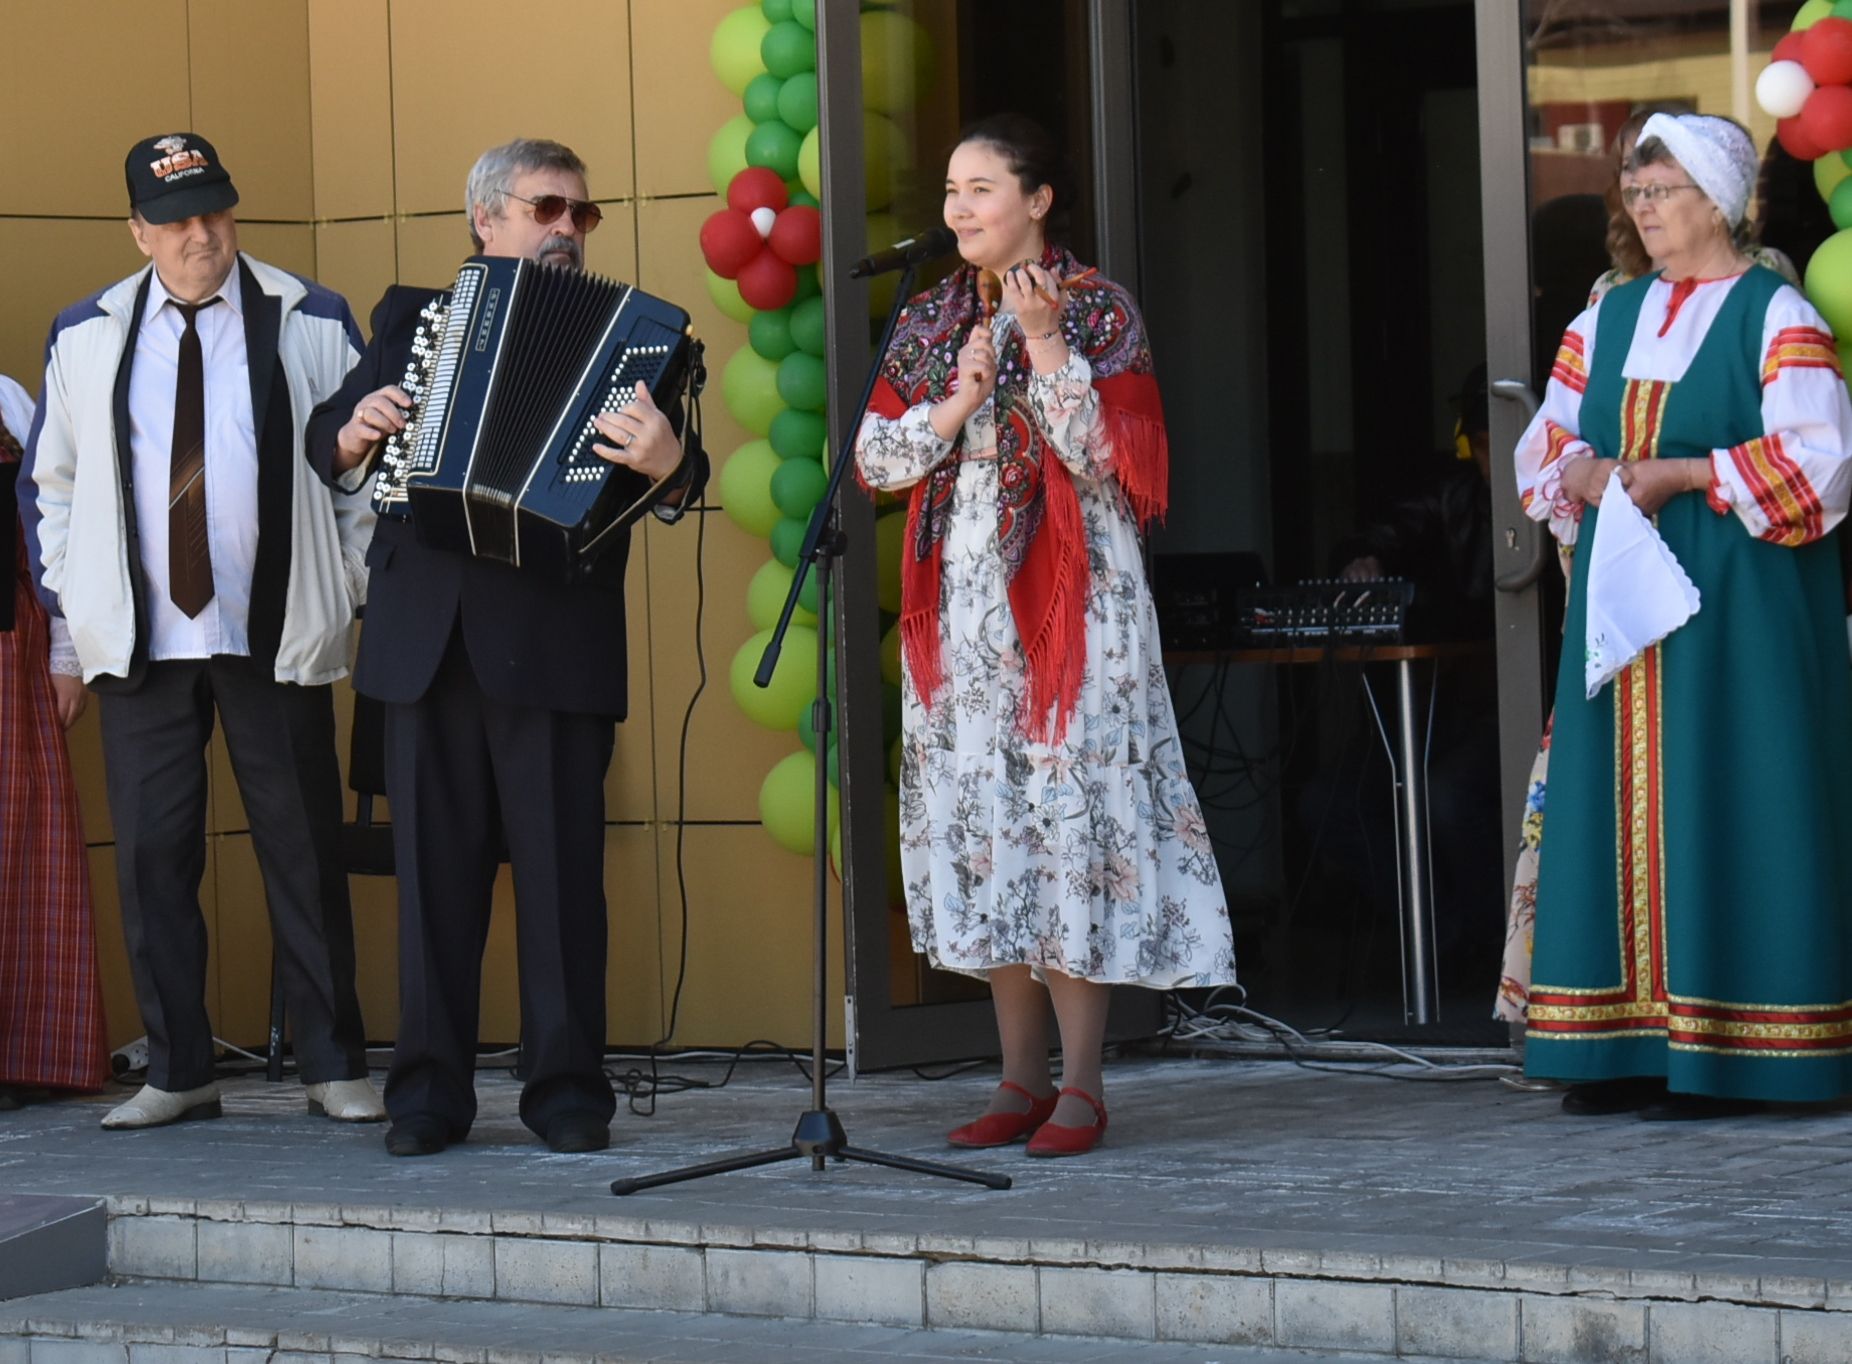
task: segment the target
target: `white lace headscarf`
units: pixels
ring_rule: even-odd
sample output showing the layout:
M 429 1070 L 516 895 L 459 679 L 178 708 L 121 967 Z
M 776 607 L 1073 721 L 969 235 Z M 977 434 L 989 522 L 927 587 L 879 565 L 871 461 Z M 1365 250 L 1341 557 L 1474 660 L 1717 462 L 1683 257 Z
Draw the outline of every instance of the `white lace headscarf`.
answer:
M 1732 120 L 1717 116 L 1654 114 L 1642 126 L 1636 146 L 1656 137 L 1724 215 L 1732 230 L 1744 222 L 1759 168 L 1754 143 L 1744 129 Z

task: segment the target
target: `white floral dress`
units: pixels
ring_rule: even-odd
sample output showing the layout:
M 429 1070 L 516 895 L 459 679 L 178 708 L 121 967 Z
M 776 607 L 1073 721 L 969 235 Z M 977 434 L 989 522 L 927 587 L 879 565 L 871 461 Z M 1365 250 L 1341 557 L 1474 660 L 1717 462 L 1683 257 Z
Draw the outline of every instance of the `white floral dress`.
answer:
M 1088 362 L 1076 351 L 1061 371 L 1029 379 L 1031 406 L 1075 484 L 1088 543 L 1087 664 L 1078 706 L 1060 743 L 1031 743 L 1016 728 L 1025 685 L 1023 658 L 997 542 L 997 440 L 989 401 L 968 421 L 944 549 L 940 621 L 946 677 L 930 711 L 923 705 L 910 675 L 903 677 L 903 753 L 900 783 L 902 855 L 912 942 L 936 967 L 973 974 L 1019 963 L 1093 981 L 1165 988 L 1226 984 L 1235 980 L 1233 944 L 1225 897 L 1199 802 L 1186 774 L 1132 512 L 1109 469 L 1110 453 Z M 891 490 L 912 485 L 953 454 L 953 444 L 932 431 L 925 402 L 892 419 L 869 413 L 859 435 L 857 462 L 868 486 Z M 993 325 L 1000 344 L 1015 319 L 1001 314 Z

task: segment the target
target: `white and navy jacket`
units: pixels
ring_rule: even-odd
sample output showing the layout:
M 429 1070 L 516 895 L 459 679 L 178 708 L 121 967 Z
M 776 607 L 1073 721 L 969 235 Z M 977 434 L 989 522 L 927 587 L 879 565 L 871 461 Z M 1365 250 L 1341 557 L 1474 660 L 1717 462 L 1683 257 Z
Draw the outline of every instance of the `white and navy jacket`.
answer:
M 337 389 L 363 349 L 358 328 L 344 298 L 320 286 L 240 253 L 239 265 L 258 460 L 258 538 L 248 627 L 251 658 L 282 682 L 318 686 L 346 674 L 354 610 L 366 595 L 364 557 L 375 521 L 367 494 L 333 493 L 304 460 L 303 433 L 308 412 Z M 48 608 L 66 619 L 85 680 L 107 691 L 138 688 L 147 662 L 144 589 L 131 478 L 129 376 L 152 271 L 150 266 L 61 312 L 48 336 L 44 382 L 20 477 L 20 509 L 35 581 Z

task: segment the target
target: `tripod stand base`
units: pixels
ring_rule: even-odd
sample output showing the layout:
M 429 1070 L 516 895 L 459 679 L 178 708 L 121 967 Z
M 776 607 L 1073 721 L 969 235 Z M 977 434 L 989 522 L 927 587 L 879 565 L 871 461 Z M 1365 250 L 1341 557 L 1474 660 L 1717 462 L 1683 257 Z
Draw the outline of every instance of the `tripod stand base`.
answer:
M 814 1170 L 823 1171 L 827 1159 L 865 1163 L 981 1185 L 998 1191 L 1012 1188 L 1011 1178 L 937 1162 L 924 1161 L 850 1146 L 840 1120 L 831 1109 L 807 1110 L 800 1118 L 788 1147 L 740 1155 L 650 1175 L 611 1182 L 611 1194 L 623 1196 L 651 1188 L 798 1159 L 810 1159 Z

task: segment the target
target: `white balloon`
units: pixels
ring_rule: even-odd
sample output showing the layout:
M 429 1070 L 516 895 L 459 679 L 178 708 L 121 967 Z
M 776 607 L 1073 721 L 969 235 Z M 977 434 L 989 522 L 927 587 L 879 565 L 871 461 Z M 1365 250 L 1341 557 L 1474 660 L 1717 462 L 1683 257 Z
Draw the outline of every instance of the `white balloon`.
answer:
M 1800 62 L 1784 60 L 1772 63 L 1762 71 L 1756 82 L 1755 91 L 1757 103 L 1764 112 L 1775 118 L 1785 118 L 1797 115 L 1816 86 Z
M 750 216 L 753 224 L 762 238 L 768 238 L 769 234 L 776 222 L 776 211 L 768 207 L 763 206 L 753 210 Z M 1783 63 L 1787 65 L 1798 65 L 1791 63 Z

